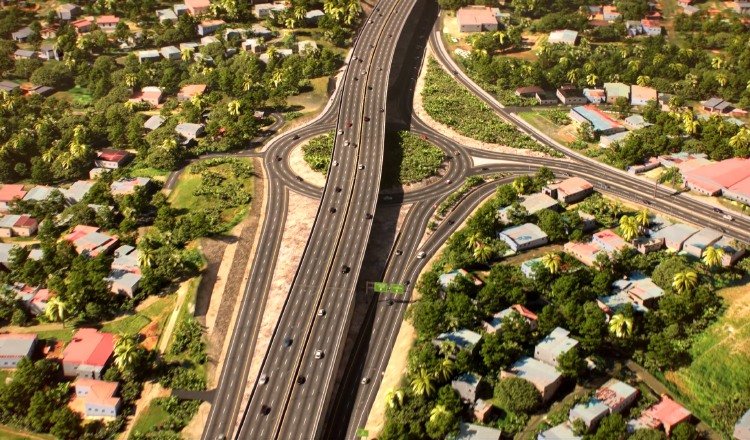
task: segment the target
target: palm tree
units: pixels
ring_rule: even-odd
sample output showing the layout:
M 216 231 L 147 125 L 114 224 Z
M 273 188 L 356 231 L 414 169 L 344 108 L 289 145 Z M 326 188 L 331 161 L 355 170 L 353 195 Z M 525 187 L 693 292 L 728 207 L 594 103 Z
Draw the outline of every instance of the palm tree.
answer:
M 435 386 L 432 380 L 432 376 L 422 367 L 411 382 L 411 388 L 415 395 L 420 396 L 430 396 L 435 390 Z
M 683 129 L 685 133 L 691 135 L 696 133 L 699 126 L 698 120 L 696 119 L 691 111 L 687 111 L 682 115 L 683 123 Z
M 691 270 L 687 270 L 689 271 L 680 272 L 674 275 L 672 286 L 678 293 L 682 293 L 687 292 L 693 289 L 697 284 L 698 280 L 698 276 L 696 272 Z
M 642 75 L 638 76 L 636 81 L 637 85 L 642 86 L 647 86 L 650 84 L 651 80 L 650 76 L 645 75 Z
M 483 238 L 482 234 L 478 232 L 473 233 L 467 237 L 467 245 L 473 249 L 477 248 L 478 246 L 482 245 L 483 239 Z
M 114 362 L 120 371 L 125 371 L 131 368 L 135 363 L 140 355 L 140 349 L 137 341 L 133 335 L 119 335 L 116 339 L 114 350 L 114 355 L 115 359 Z
M 704 250 L 704 254 L 702 258 L 703 263 L 709 268 L 721 265 L 725 252 L 723 248 L 719 247 L 709 246 Z
M 238 100 L 232 100 L 227 104 L 227 108 L 230 115 L 237 116 L 240 114 L 241 106 L 241 102 Z
M 643 230 L 649 225 L 650 221 L 650 214 L 648 210 L 644 208 L 638 211 L 635 216 L 635 223 Z
M 188 62 L 192 58 L 193 52 L 194 51 L 189 48 L 184 48 L 181 52 L 181 58 L 183 62 Z
M 633 318 L 619 313 L 612 316 L 609 323 L 609 332 L 614 335 L 618 338 L 624 338 L 628 337 L 632 335 L 633 327 Z
M 586 77 L 586 83 L 590 86 L 595 86 L 599 79 L 597 75 L 593 74 L 588 74 Z
M 433 423 L 437 421 L 445 418 L 451 416 L 451 413 L 446 409 L 445 405 L 439 404 L 432 408 L 430 414 L 429 421 Z
M 491 259 L 493 255 L 493 250 L 489 245 L 481 244 L 475 248 L 473 252 L 473 255 L 476 260 L 482 263 L 487 263 Z
M 553 252 L 548 252 L 542 257 L 541 262 L 544 267 L 552 274 L 556 274 L 560 269 L 561 263 L 562 263 L 562 259 L 559 253 Z
M 66 304 L 58 297 L 52 297 L 47 303 L 45 311 L 45 315 L 49 320 L 54 321 L 60 321 L 64 328 L 65 324 L 65 319 L 67 315 Z
M 444 358 L 438 365 L 438 369 L 435 373 L 435 378 L 443 381 L 447 381 L 452 376 L 455 369 L 455 365 L 453 360 L 449 358 Z
M 445 341 L 442 341 L 439 347 L 439 351 L 441 355 L 445 357 L 453 355 L 455 353 L 457 346 L 455 342 L 453 341 L 447 340 L 443 340 Z
M 728 80 L 728 77 L 726 73 L 720 72 L 716 74 L 715 78 L 721 87 L 723 87 L 727 84 Z
M 405 394 L 402 389 L 391 389 L 386 395 L 386 405 L 390 408 L 394 408 L 403 404 Z
M 750 145 L 750 131 L 747 127 L 743 126 L 735 135 L 731 137 L 729 141 L 729 145 L 735 149 L 747 149 Z
M 630 216 L 624 216 L 620 218 L 619 225 L 620 230 L 624 239 L 629 242 L 635 238 L 638 234 L 638 226 L 634 218 Z

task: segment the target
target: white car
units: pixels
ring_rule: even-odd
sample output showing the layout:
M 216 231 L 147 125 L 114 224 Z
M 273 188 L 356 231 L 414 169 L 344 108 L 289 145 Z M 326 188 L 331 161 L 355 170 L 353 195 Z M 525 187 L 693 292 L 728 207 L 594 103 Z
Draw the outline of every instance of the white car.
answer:
M 339 129 L 337 133 L 339 134 L 337 135 L 343 135 L 343 129 Z
M 417 254 L 417 258 L 420 259 L 424 259 L 426 255 L 427 254 L 423 251 L 421 251 Z
M 358 169 L 361 170 L 363 170 L 365 168 L 364 164 L 360 164 L 359 166 L 358 164 Z
M 321 317 L 325 316 L 326 314 L 326 310 L 323 308 L 322 308 L 318 310 L 317 315 Z
M 315 351 L 315 359 L 322 359 L 324 357 L 324 353 L 322 349 L 321 351 L 320 349 Z
M 727 214 L 723 214 L 725 215 L 722 215 L 722 218 L 728 221 L 734 221 L 734 219 L 731 215 Z
M 268 375 L 262 373 L 259 379 L 259 383 L 262 385 L 267 383 L 269 379 Z
M 348 139 L 344 141 L 344 146 L 348 146 L 350 145 L 350 141 Z
M 338 166 L 339 164 L 339 162 L 335 160 L 332 162 L 333 166 Z

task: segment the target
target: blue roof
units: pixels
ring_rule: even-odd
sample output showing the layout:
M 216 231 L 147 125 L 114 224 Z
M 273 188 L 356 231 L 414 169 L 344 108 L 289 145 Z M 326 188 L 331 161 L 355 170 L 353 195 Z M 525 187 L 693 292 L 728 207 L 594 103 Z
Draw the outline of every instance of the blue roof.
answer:
M 605 131 L 620 127 L 620 125 L 599 111 L 583 106 L 579 106 L 572 109 L 575 113 L 577 113 L 591 123 L 595 131 Z

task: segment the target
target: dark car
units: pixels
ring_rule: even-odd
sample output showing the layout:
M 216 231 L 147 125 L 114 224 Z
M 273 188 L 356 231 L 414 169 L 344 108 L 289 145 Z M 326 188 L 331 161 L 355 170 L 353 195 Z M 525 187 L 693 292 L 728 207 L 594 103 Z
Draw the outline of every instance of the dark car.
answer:
M 336 193 L 340 193 L 342 190 L 342 188 L 340 187 L 335 187 L 335 191 Z
M 293 343 L 293 339 L 288 337 L 284 339 L 284 346 L 287 347 L 291 347 L 292 343 Z
M 267 416 L 271 411 L 271 407 L 267 405 L 262 405 L 261 408 L 260 412 L 263 416 Z
M 370 213 L 366 213 L 366 216 L 365 216 L 368 220 L 373 218 L 373 215 Z
M 367 116 L 365 116 L 364 119 L 365 122 L 369 122 L 370 120 L 371 119 Z
M 301 385 L 305 383 L 306 381 L 306 377 L 302 375 L 299 375 L 297 379 L 297 383 Z
M 336 211 L 337 211 L 335 207 L 330 207 L 329 210 L 330 213 L 336 213 Z
M 719 213 L 723 213 L 723 211 L 719 208 L 714 207 L 713 210 L 714 212 Z
M 296 176 L 296 180 L 300 181 L 301 183 L 304 179 L 300 176 Z
M 349 273 L 350 271 L 350 267 L 346 265 L 342 265 L 341 272 L 345 274 Z
M 295 140 L 299 139 L 301 137 L 297 134 L 296 134 L 294 135 L 293 135 L 292 139 Z

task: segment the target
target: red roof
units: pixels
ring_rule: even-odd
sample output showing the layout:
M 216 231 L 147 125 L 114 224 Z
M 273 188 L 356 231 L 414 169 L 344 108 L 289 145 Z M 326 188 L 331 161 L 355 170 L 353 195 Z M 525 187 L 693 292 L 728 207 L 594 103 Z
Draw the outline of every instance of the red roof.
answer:
M 184 0 L 184 4 L 189 8 L 206 8 L 210 6 L 210 0 Z
M 685 180 L 702 187 L 718 189 L 723 188 L 728 188 L 738 184 L 750 177 L 750 159 L 742 158 L 733 158 L 722 161 L 708 164 L 691 170 L 683 171 Z M 740 187 L 746 186 L 743 183 Z
M 115 162 L 119 163 L 130 155 L 127 151 L 112 149 L 104 149 L 97 153 L 97 159 L 106 161 Z
M 98 227 L 83 225 L 76 225 L 72 231 L 64 239 L 70 242 L 73 242 L 86 235 L 99 231 Z
M 97 24 L 115 24 L 119 23 L 120 19 L 121 18 L 111 15 L 103 15 L 105 16 L 101 16 L 96 19 Z
M 686 420 L 691 416 L 691 412 L 673 400 L 666 396 L 662 396 L 662 400 L 655 405 L 644 411 L 644 415 L 647 415 L 659 421 L 666 426 L 670 427 Z
M 71 23 L 72 26 L 78 29 L 78 28 L 82 28 L 87 27 L 92 25 L 91 21 L 87 19 L 81 19 L 75 21 Z
M 520 304 L 516 304 L 510 307 L 522 316 L 530 320 L 535 321 L 538 319 L 537 315 L 531 311 Z
M 97 330 L 92 328 L 80 328 L 74 335 L 71 341 L 65 349 L 63 353 L 63 362 L 68 363 L 90 365 L 104 367 L 114 351 L 114 335 L 107 333 L 101 333 Z
M 84 389 L 88 391 L 88 393 L 84 398 L 85 401 L 96 404 L 108 406 L 116 406 L 120 399 L 114 396 L 119 386 L 118 382 L 105 381 L 87 378 L 77 378 L 74 383 L 75 389 Z
M 18 220 L 14 226 L 16 227 L 29 228 L 36 227 L 38 223 L 37 224 L 37 220 L 28 215 L 24 214 L 20 216 Z
M 25 196 L 26 192 L 21 184 L 5 184 L 0 189 L 0 202 L 9 202 L 15 199 L 21 199 Z

